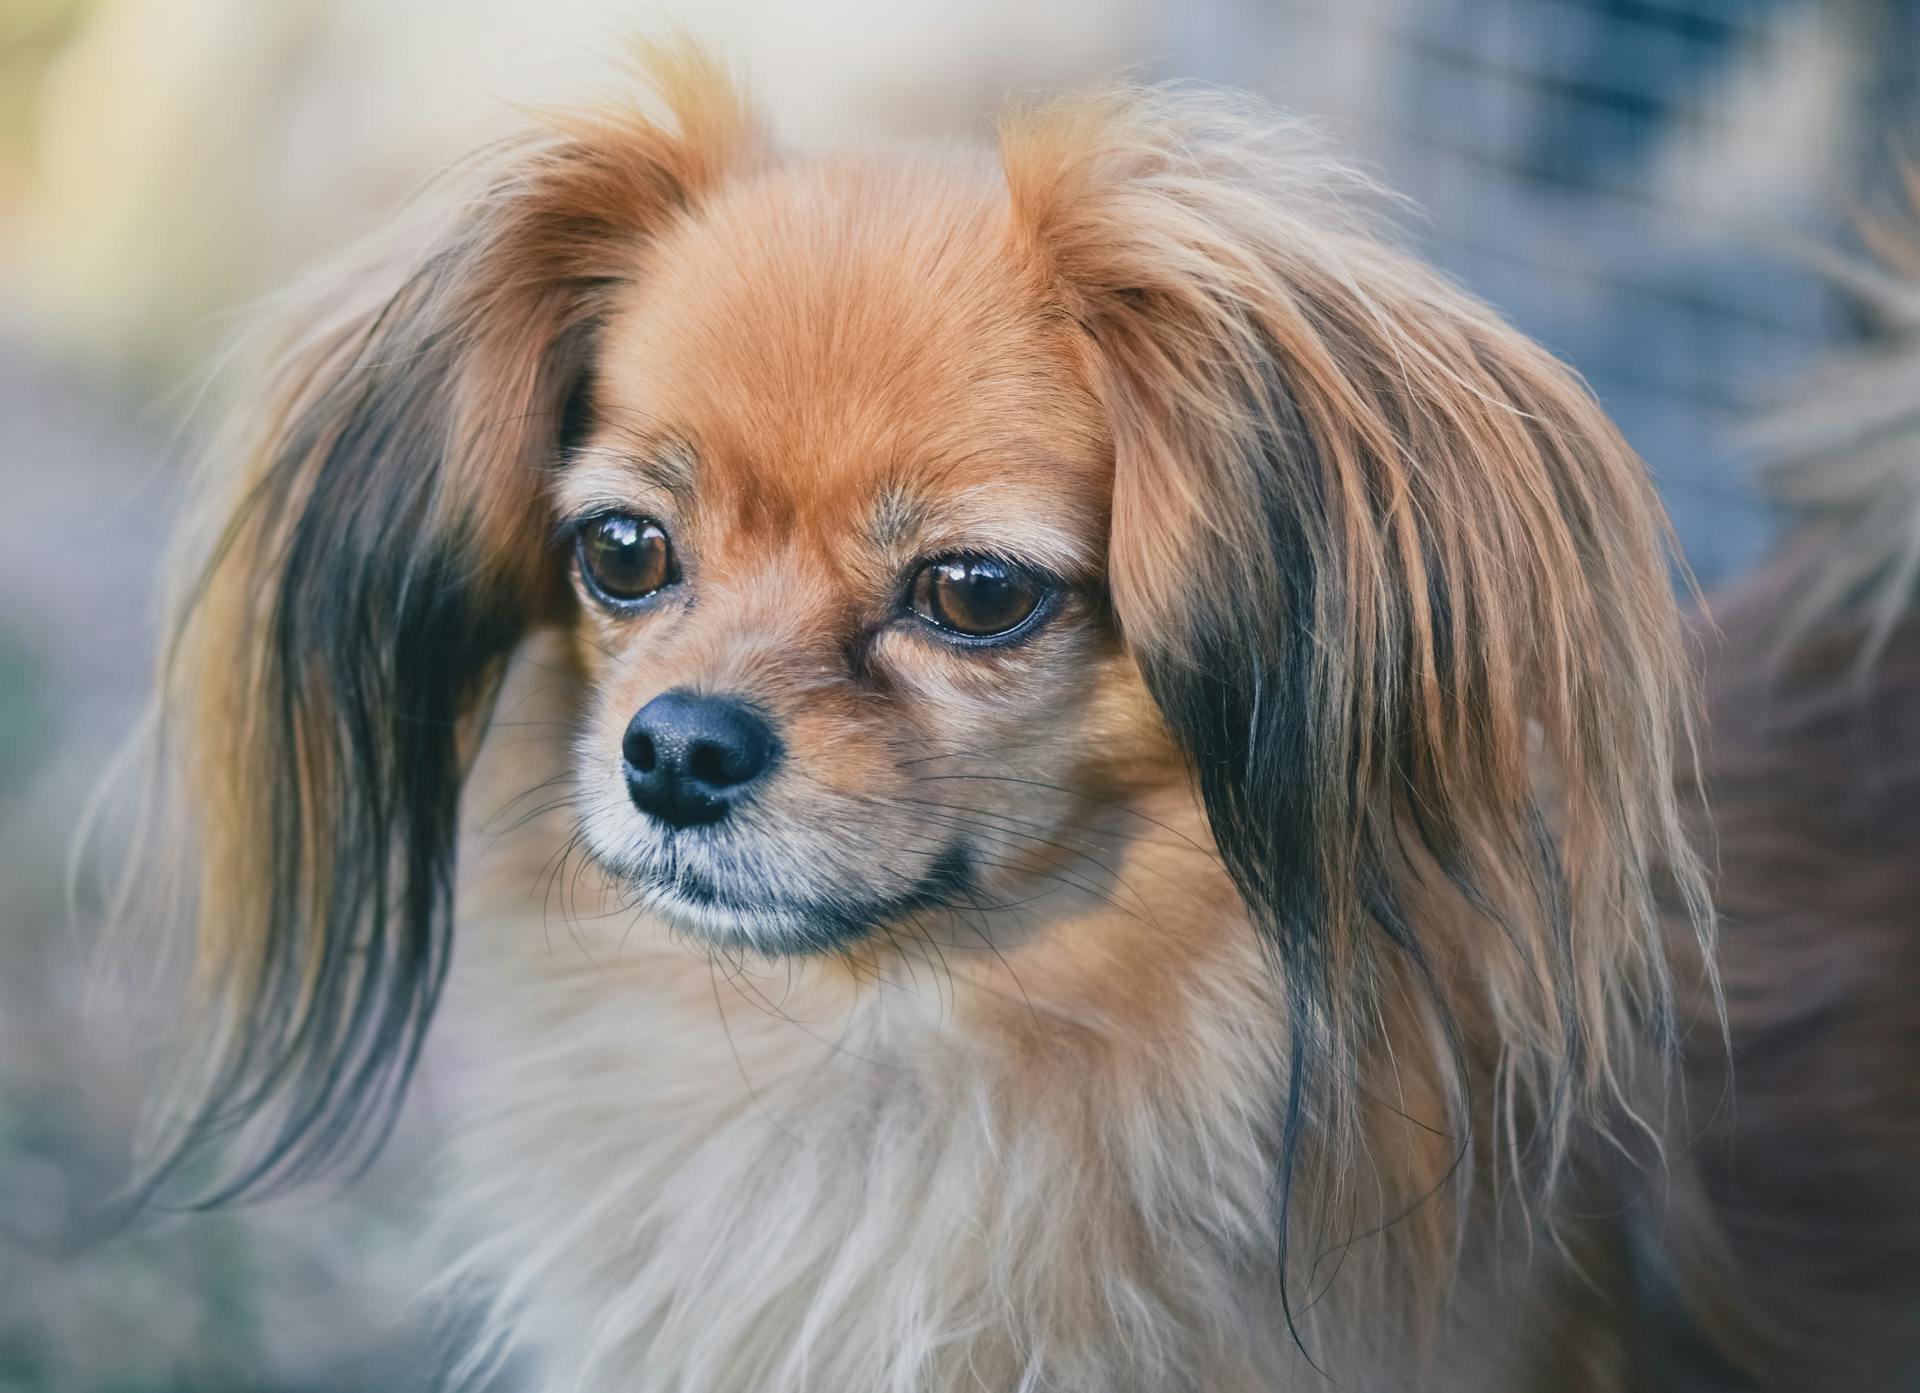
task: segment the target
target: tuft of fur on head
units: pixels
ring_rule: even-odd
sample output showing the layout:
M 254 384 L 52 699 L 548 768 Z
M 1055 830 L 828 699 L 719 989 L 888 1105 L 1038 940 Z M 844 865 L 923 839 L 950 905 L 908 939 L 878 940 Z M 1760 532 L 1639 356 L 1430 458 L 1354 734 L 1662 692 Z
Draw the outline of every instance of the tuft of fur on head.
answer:
M 1458 1056 L 1474 1041 L 1497 1041 L 1493 1100 L 1466 1098 L 1470 1061 L 1452 1058 L 1456 1138 L 1489 1102 L 1508 1143 L 1534 1142 L 1551 1176 L 1575 1126 L 1623 1109 L 1647 1034 L 1670 1047 L 1672 996 L 1651 885 L 1662 867 L 1704 931 L 1708 918 L 1700 870 L 1667 792 L 1690 719 L 1687 664 L 1666 561 L 1670 538 L 1643 467 L 1571 372 L 1480 304 L 1386 243 L 1354 209 L 1372 190 L 1316 153 L 1298 129 L 1204 94 L 1114 91 L 1013 119 L 1004 133 L 1011 193 L 1038 250 L 1059 271 L 1065 308 L 1098 343 L 1117 447 L 1111 582 L 1121 622 L 1162 711 L 1191 757 L 1217 840 L 1284 982 L 1293 1047 L 1285 1108 L 1283 1197 L 1293 1186 L 1302 1133 L 1315 1131 L 1319 1190 L 1365 1147 L 1364 1098 L 1378 1068 L 1381 1016 L 1424 998 L 1438 1049 Z
M 1920 584 L 1920 278 L 1920 237 L 1869 226 L 1885 265 L 1834 264 L 1835 279 L 1859 298 L 1877 324 L 1872 342 L 1829 357 L 1786 408 L 1772 417 L 1756 435 L 1772 459 L 1771 490 L 1802 531 L 1798 575 L 1779 643 L 1782 654 L 1833 620 L 1851 617 L 1865 624 L 1856 676 L 1863 677 L 1913 604 Z M 1920 212 L 1920 174 L 1909 179 L 1916 212 Z
M 1205 93 L 1115 88 L 1006 117 L 999 142 L 1003 180 L 903 167 L 885 187 L 936 191 L 886 206 L 953 220 L 988 249 L 957 290 L 1074 344 L 1061 377 L 1084 369 L 1099 417 L 1059 383 L 1016 383 L 1111 453 L 1111 519 L 1092 635 L 1161 749 L 1172 742 L 1241 904 L 1166 988 L 1191 1047 L 1219 1068 L 1149 1090 L 1118 1069 L 1112 1109 L 1158 1108 L 1142 1188 L 1116 1178 L 1114 1206 L 1198 1202 L 1161 1178 L 1180 1136 L 1225 1154 L 1230 1141 L 1176 1119 L 1169 1096 L 1214 1081 L 1209 1118 L 1277 1171 L 1281 1290 L 1354 1235 L 1356 1176 L 1379 1176 L 1401 1212 L 1427 1205 L 1437 1303 L 1470 1210 L 1477 1159 L 1550 1187 L 1579 1138 L 1631 1121 L 1644 1072 L 1672 1046 L 1674 1005 L 1652 886 L 1666 876 L 1703 937 L 1706 897 L 1670 791 L 1691 713 L 1667 532 L 1644 470 L 1571 371 L 1384 238 L 1359 211 L 1374 193 L 1283 121 Z M 750 171 L 771 169 L 738 97 L 704 59 L 666 52 L 649 64 L 670 120 L 614 105 L 492 154 L 477 167 L 480 190 L 403 270 L 366 280 L 291 352 L 220 498 L 220 535 L 189 599 L 166 674 L 203 844 L 199 946 L 218 1019 L 210 1081 L 175 1156 L 236 1125 L 260 1128 L 220 1192 L 301 1176 L 376 1139 L 403 1088 L 446 971 L 457 800 L 506 660 L 535 626 L 579 624 L 553 544 L 551 485 L 596 391 L 596 331 L 646 277 L 648 249 Z M 953 1165 L 956 1195 L 1019 1117 L 995 1115 L 983 1130 L 922 1128 L 927 1166 Z M 1238 1021 L 1223 1045 L 1191 1004 L 1217 992 L 1274 1009 L 1264 1036 Z M 1129 1021 L 1119 977 L 1090 991 L 1102 1020 Z M 1114 947 L 1111 933 L 1069 957 L 1076 989 Z M 1258 947 L 1269 975 L 1252 991 L 1226 965 Z M 1432 1138 L 1418 1164 L 1400 1160 L 1410 1124 Z M 1386 1100 L 1412 1097 L 1444 1115 L 1409 1119 Z M 1086 1155 L 1105 1145 L 1105 1115 L 1086 1117 Z M 807 165 L 758 191 L 805 189 Z M 836 165 L 829 209 L 860 172 Z M 933 1153 L 962 1134 L 973 1149 L 956 1161 Z

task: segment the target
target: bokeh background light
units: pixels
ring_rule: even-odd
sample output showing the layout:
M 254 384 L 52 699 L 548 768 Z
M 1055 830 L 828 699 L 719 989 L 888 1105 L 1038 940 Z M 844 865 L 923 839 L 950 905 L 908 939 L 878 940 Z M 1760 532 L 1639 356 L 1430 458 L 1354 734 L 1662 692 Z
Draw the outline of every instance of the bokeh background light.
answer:
M 106 944 L 94 882 L 114 867 L 112 834 L 81 858 L 75 904 L 64 889 L 76 825 L 137 714 L 154 653 L 158 557 L 198 440 L 249 378 L 256 304 L 307 266 L 379 227 L 434 171 L 543 103 L 617 88 L 622 36 L 678 26 L 716 46 L 742 73 L 787 145 L 980 139 L 1001 99 L 1116 74 L 1234 84 L 1321 122 L 1338 146 L 1413 201 L 1402 220 L 1415 245 L 1579 368 L 1656 472 L 1693 569 L 1711 585 L 1757 557 L 1773 528 L 1745 432 L 1815 353 L 1872 327 L 1808 259 L 1810 249 L 1855 250 L 1862 220 L 1900 218 L 1901 162 L 1920 129 L 1920 5 L 1910 0 L 982 0 L 978 3 L 540 0 L 0 0 L 0 1393 L 399 1389 L 429 1386 L 442 1365 L 447 1315 L 428 1306 L 420 1234 L 432 1207 L 439 1090 L 460 1061 L 434 1058 L 397 1144 L 372 1175 L 349 1189 L 108 1235 L 101 1208 L 125 1174 L 155 1041 L 138 972 L 89 993 L 89 961 Z M 123 791 L 105 784 L 107 826 Z

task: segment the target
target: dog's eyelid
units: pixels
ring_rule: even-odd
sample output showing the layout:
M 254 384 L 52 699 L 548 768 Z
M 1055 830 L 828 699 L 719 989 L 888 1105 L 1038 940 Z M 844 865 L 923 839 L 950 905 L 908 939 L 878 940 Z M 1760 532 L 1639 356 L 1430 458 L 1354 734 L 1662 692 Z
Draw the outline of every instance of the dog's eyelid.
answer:
M 986 541 L 959 541 L 949 544 L 938 544 L 921 548 L 911 564 L 916 567 L 940 560 L 959 557 L 989 559 L 1040 577 L 1053 575 L 1053 569 L 1049 565 L 1031 558 L 1019 549 Z
M 557 520 L 552 530 L 551 539 L 556 545 L 571 546 L 580 528 L 597 518 L 618 514 L 640 517 L 657 522 L 671 532 L 676 531 L 676 520 L 669 510 L 629 494 L 614 496 L 592 496 L 564 502 L 557 515 Z
M 982 557 L 995 560 L 1060 587 L 1074 587 L 1097 580 L 1100 570 L 1098 561 L 1064 535 L 1057 535 L 1049 528 L 1010 534 L 1004 530 L 939 532 L 915 539 L 904 568 L 909 574 L 930 562 L 953 557 Z
M 1074 580 L 1062 574 L 1052 566 L 1032 559 L 1018 551 L 988 543 L 958 543 L 951 545 L 940 545 L 921 549 L 903 569 L 899 578 L 903 593 L 924 570 L 939 563 L 975 559 L 997 562 L 1047 590 L 1066 591 L 1081 588 Z

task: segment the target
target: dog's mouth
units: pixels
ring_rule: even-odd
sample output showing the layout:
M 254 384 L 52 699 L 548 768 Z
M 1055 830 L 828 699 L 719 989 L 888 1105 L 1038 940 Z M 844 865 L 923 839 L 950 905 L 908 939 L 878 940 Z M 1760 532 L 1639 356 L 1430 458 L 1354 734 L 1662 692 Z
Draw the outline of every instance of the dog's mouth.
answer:
M 971 857 L 963 846 L 952 846 L 939 855 L 924 875 L 898 893 L 879 895 L 855 892 L 827 897 L 793 898 L 745 892 L 676 857 L 669 865 L 636 874 L 633 879 L 644 906 L 672 926 L 719 947 L 745 949 L 781 956 L 837 951 L 870 934 L 910 920 L 915 914 L 967 904 L 974 877 Z

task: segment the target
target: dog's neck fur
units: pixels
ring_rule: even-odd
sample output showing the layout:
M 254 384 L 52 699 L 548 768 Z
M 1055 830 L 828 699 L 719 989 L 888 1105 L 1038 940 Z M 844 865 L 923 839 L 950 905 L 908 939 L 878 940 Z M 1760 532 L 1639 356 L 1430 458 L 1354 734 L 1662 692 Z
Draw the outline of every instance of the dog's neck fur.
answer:
M 1212 936 L 1176 945 L 1185 969 L 1124 998 L 1080 1002 L 1040 953 L 1048 924 L 1030 910 L 1020 942 L 1001 950 L 989 924 L 910 939 L 839 964 L 721 962 L 626 908 L 597 871 L 563 855 L 564 809 L 501 832 L 565 763 L 569 692 L 544 665 L 526 691 L 511 688 L 473 782 L 452 1023 L 478 1082 L 462 1133 L 462 1213 L 477 1238 L 461 1267 L 490 1293 L 494 1343 L 532 1351 L 547 1388 L 729 1390 L 1263 1389 L 1325 1386 L 1316 1365 L 1350 1388 L 1432 1387 L 1416 1371 L 1444 1349 L 1449 1389 L 1525 1386 L 1546 1367 L 1527 1326 L 1553 1331 L 1566 1264 L 1550 1243 L 1505 1271 L 1528 1296 L 1494 1295 L 1494 1254 L 1474 1244 L 1453 1278 L 1444 1203 L 1348 1245 L 1331 1241 L 1396 1216 L 1452 1153 L 1410 1133 L 1359 1159 L 1351 1212 L 1301 1238 L 1284 1307 L 1276 1265 L 1274 1125 L 1284 1041 L 1270 974 L 1222 876 L 1196 876 L 1148 898 L 1175 907 L 1171 925 L 1111 897 L 1062 896 L 1050 915 L 1107 914 L 1114 936 L 1182 934 L 1197 914 L 1216 922 Z M 1173 873 L 1154 861 L 1157 840 L 1122 851 L 1115 879 L 1130 886 Z M 1506 1247 L 1529 1245 L 1526 1223 L 1510 1223 Z M 1431 1103 L 1403 1079 L 1405 1111 Z M 1455 1295 L 1436 1320 L 1434 1283 Z

